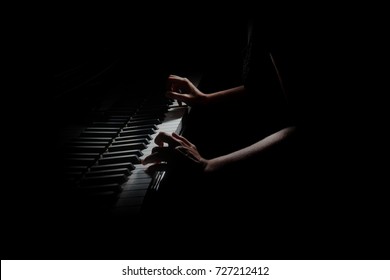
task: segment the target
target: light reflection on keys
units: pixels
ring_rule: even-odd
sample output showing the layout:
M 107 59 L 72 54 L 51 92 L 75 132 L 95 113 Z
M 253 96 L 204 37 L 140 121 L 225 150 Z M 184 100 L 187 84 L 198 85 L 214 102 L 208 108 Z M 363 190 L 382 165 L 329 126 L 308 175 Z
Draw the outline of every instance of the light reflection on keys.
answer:
M 135 168 L 132 172 L 127 181 L 122 186 L 122 191 L 119 195 L 119 197 L 112 212 L 116 215 L 130 215 L 139 213 L 146 193 L 153 179 L 151 175 L 147 174 L 145 171 L 149 165 L 135 164 Z M 163 131 L 169 133 L 176 132 L 180 134 L 182 118 L 188 109 L 186 106 L 179 106 L 176 100 L 169 108 L 161 125 L 158 125 L 158 131 L 151 136 L 150 144 L 142 151 L 143 155 L 139 158 L 141 160 L 148 156 L 156 145 L 153 141 L 158 134 L 158 132 Z M 154 176 L 154 188 L 158 188 L 159 181 L 161 181 L 165 173 L 160 171 Z

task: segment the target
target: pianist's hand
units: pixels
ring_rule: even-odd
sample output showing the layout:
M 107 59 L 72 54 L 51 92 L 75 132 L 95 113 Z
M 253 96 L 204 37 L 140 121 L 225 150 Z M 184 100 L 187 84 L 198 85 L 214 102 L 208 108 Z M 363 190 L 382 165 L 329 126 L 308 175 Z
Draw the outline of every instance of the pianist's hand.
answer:
M 169 75 L 167 83 L 167 88 L 166 97 L 178 100 L 180 102 L 184 102 L 189 105 L 194 105 L 205 104 L 207 99 L 207 95 L 203 93 L 198 89 L 196 87 L 191 81 L 186 78 L 174 75 Z
M 152 149 L 152 153 L 144 159 L 142 163 L 146 165 L 150 163 L 156 164 L 160 164 L 162 162 L 166 162 L 169 164 L 187 171 L 194 172 L 202 172 L 207 164 L 207 160 L 202 157 L 199 153 L 195 145 L 191 143 L 185 138 L 175 133 L 171 135 L 164 132 L 160 132 L 155 139 L 155 143 L 159 146 Z

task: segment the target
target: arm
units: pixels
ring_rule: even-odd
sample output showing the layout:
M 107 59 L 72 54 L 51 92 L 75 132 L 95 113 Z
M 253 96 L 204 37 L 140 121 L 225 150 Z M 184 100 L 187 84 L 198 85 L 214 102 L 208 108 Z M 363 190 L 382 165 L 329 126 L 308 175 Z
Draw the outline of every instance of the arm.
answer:
M 277 154 L 285 144 L 291 140 L 295 133 L 295 127 L 287 127 L 276 132 L 250 146 L 226 155 L 211 159 L 204 159 L 197 150 L 196 146 L 183 137 L 176 134 L 169 135 L 163 132 L 162 132 L 155 138 L 155 142 L 159 147 L 154 148 L 151 155 L 148 156 L 144 159 L 143 164 L 158 163 L 162 161 L 175 163 L 182 167 L 187 169 L 198 170 L 205 174 L 211 174 L 229 168 L 240 165 L 254 158 L 264 158 L 264 162 L 270 157 Z
M 203 93 L 192 84 L 192 82 L 185 78 L 173 75 L 170 75 L 167 82 L 167 90 L 166 95 L 168 98 L 177 99 L 178 101 L 187 103 L 189 105 L 206 105 L 220 103 L 223 101 L 234 101 L 239 99 L 245 96 L 246 92 L 244 86 L 240 86 L 233 88 L 229 89 L 208 94 Z
M 281 148 L 294 137 L 295 131 L 295 127 L 288 127 L 278 131 L 259 141 L 249 146 L 235 152 L 212 159 L 208 160 L 204 160 L 204 169 L 205 173 L 211 173 L 222 170 L 228 167 L 237 166 L 241 164 L 254 158 L 266 158 L 273 155 L 273 153 L 278 153 Z

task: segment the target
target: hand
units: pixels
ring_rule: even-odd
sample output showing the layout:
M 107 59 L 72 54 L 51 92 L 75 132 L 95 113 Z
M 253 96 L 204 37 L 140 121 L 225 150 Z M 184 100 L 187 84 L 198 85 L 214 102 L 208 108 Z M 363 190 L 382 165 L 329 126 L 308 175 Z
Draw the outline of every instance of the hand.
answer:
M 178 100 L 180 102 L 184 102 L 189 105 L 205 104 L 207 99 L 207 95 L 203 93 L 199 90 L 196 87 L 191 81 L 186 78 L 181 77 L 174 75 L 169 75 L 167 83 L 167 88 L 166 97 Z
M 194 145 L 185 138 L 175 133 L 171 135 L 164 132 L 160 132 L 155 139 L 155 143 L 159 146 L 152 149 L 152 153 L 144 159 L 142 163 L 145 165 L 150 163 L 159 164 L 162 162 L 166 162 L 188 172 L 202 172 L 207 164 L 207 160 L 201 157 L 195 145 Z

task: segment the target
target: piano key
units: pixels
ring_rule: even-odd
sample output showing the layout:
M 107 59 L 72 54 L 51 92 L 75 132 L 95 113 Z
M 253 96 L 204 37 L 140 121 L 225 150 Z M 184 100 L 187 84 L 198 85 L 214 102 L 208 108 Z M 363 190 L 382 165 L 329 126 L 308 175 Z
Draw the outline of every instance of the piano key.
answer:
M 99 170 L 117 169 L 120 168 L 126 168 L 130 171 L 135 169 L 135 166 L 130 162 L 124 162 L 124 163 L 106 164 L 93 165 L 91 168 L 92 171 Z
M 89 194 L 91 192 L 105 192 L 109 191 L 113 192 L 117 192 L 121 190 L 121 184 L 119 183 L 112 183 L 108 184 L 100 184 L 86 185 L 82 186 L 77 190 L 85 192 Z
M 80 171 L 68 171 L 70 172 L 65 172 L 66 177 L 69 179 L 77 179 L 81 178 L 84 172 Z
M 150 140 L 152 139 L 152 136 L 148 134 L 141 134 L 137 135 L 121 136 L 116 137 L 114 140 L 113 144 L 117 142 L 123 141 L 126 140 L 139 140 L 143 139 Z
M 123 191 L 122 189 L 122 192 L 120 196 L 122 198 L 139 197 L 144 197 L 146 194 L 147 190 L 145 189 L 142 189 L 138 190 L 131 190 Z
M 159 114 L 163 114 L 167 111 L 168 107 L 169 106 L 158 107 L 160 106 L 151 107 L 153 106 L 147 106 L 149 107 L 144 107 L 139 109 L 136 113 L 137 114 L 152 114 L 154 115 Z
M 103 127 L 122 127 L 125 121 L 116 122 L 112 121 L 107 121 L 105 122 L 94 122 L 93 121 L 92 126 Z
M 131 120 L 128 122 L 126 126 L 140 125 L 155 124 L 157 125 L 162 123 L 161 122 L 159 119 L 143 119 L 145 120 L 141 120 L 135 121 Z
M 120 156 L 125 155 L 135 155 L 139 157 L 144 155 L 143 154 L 140 150 L 123 150 L 125 151 L 108 152 L 104 153 L 102 156 L 103 158 L 112 157 Z
M 87 131 L 119 131 L 120 128 L 118 127 L 99 127 L 91 126 L 84 129 Z
M 119 122 L 124 123 L 128 121 L 129 119 L 129 117 L 119 116 L 114 116 L 110 115 L 112 116 L 105 116 L 105 121 L 110 122 Z
M 86 171 L 88 168 L 88 166 L 82 165 L 84 166 L 70 165 L 68 166 L 66 166 L 66 170 L 71 172 L 74 171 Z
M 119 139 L 119 137 L 114 140 L 114 142 L 110 145 L 113 146 L 119 145 L 132 144 L 139 144 L 139 145 L 143 144 L 148 145 L 150 142 L 150 140 L 144 138 L 143 140 L 142 138 L 138 139 L 138 138 L 126 140 L 127 139 Z M 122 137 L 125 138 L 127 137 Z M 117 140 L 118 139 L 120 140 Z
M 134 143 L 132 144 L 113 145 L 108 148 L 109 153 L 110 152 L 120 151 L 133 150 L 142 150 L 147 148 L 147 146 L 143 143 Z
M 68 153 L 68 157 L 69 156 L 72 158 L 92 158 L 96 159 L 101 155 L 98 153 Z
M 151 128 L 157 130 L 158 130 L 158 126 L 154 124 L 147 124 L 145 125 L 128 125 L 128 126 L 123 128 L 122 131 L 125 131 L 137 129 L 146 129 Z
M 150 134 L 154 134 L 155 132 L 155 130 L 151 128 L 147 129 L 139 129 L 129 130 L 123 131 L 119 133 L 119 136 L 129 136 L 133 135 Z
M 108 143 L 113 139 L 110 137 L 92 137 L 84 136 L 86 137 L 81 136 L 75 139 L 76 141 L 87 142 L 104 142 Z
M 165 116 L 165 113 L 158 113 L 152 114 L 154 113 L 137 113 L 131 118 L 134 119 L 141 119 L 139 118 L 146 119 L 158 119 L 163 120 Z
M 81 136 L 88 137 L 114 137 L 119 133 L 116 131 L 83 131 L 81 134 Z
M 103 158 L 99 159 L 99 164 L 110 164 L 119 163 L 130 162 L 134 164 L 140 163 L 140 160 L 138 156 L 134 155 L 127 155 L 125 156 L 119 156 Z
M 132 173 L 131 172 L 128 168 L 119 168 L 115 169 L 97 170 L 90 171 L 85 174 L 86 177 L 97 176 L 105 175 L 122 174 L 128 176 Z
M 68 164 L 73 165 L 91 165 L 97 160 L 94 158 L 65 158 L 65 160 Z
M 106 148 L 106 146 L 86 146 L 82 145 L 84 146 L 72 146 L 68 147 L 68 150 L 73 151 L 77 151 L 94 152 L 103 152 Z
M 153 120 L 159 122 L 161 125 L 163 118 L 164 120 L 164 116 L 160 117 L 153 116 L 147 115 L 133 115 L 128 121 L 128 122 L 139 121 Z
M 124 121 L 124 122 L 128 121 L 131 116 L 132 115 L 126 116 L 120 115 L 110 114 L 106 114 L 106 118 L 107 116 L 108 120 L 117 121 Z
M 83 186 L 88 186 L 97 185 L 95 186 L 106 184 L 113 184 L 117 183 L 119 184 L 124 182 L 127 180 L 127 176 L 123 174 L 111 174 L 113 175 L 92 176 L 84 177 L 81 181 L 80 185 Z
M 129 116 L 129 117 L 135 113 L 135 111 L 123 111 L 117 110 L 119 111 L 107 111 L 106 114 L 107 116 L 114 117 L 125 117 Z
M 110 143 L 108 140 L 107 142 L 101 141 L 95 141 L 97 142 L 89 141 L 73 141 L 66 144 L 69 146 L 103 146 L 103 147 Z

